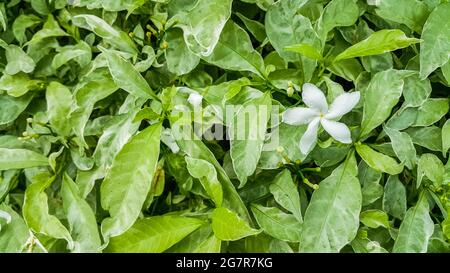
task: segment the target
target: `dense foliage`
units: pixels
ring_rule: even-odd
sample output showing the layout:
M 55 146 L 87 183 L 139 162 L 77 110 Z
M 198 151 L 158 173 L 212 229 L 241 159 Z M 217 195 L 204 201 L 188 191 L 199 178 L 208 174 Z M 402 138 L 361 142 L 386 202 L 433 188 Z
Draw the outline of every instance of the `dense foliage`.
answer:
M 450 3 L 444 0 L 144 0 L 9 0 L 0 4 L 0 252 L 450 252 L 450 124 L 449 117 L 450 71 Z M 229 137 L 235 130 L 239 138 Z

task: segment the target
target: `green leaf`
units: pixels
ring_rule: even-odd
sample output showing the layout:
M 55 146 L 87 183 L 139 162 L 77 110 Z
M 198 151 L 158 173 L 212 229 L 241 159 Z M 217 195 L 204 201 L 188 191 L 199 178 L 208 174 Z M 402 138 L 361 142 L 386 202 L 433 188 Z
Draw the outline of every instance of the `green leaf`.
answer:
M 79 193 L 78 187 L 67 174 L 64 174 L 61 190 L 61 194 L 65 212 L 67 216 L 71 234 L 74 241 L 74 247 L 73 252 L 97 252 L 100 250 L 101 242 L 97 222 L 94 213 L 89 205 L 82 197 Z
M 270 93 L 266 92 L 262 97 L 254 99 L 244 104 L 235 115 L 231 124 L 233 132 L 231 139 L 230 155 L 233 163 L 233 167 L 240 182 L 240 187 L 242 187 L 246 184 L 248 176 L 252 175 L 255 171 L 260 158 L 267 128 L 267 124 L 270 117 L 272 103 Z
M 103 236 L 106 238 L 119 235 L 125 232 L 131 227 L 138 217 L 151 186 L 159 155 L 161 128 L 161 124 L 155 124 L 144 130 L 135 136 L 125 145 L 114 159 L 112 166 L 101 186 L 100 190 L 102 207 L 110 213 L 110 217 L 103 220 L 101 228 Z
M 221 241 L 214 234 L 210 225 L 204 225 L 187 236 L 182 240 L 178 243 L 165 252 L 172 253 L 220 253 L 221 249 Z
M 230 209 L 234 211 L 242 218 L 248 221 L 251 219 L 247 209 L 238 193 L 237 192 L 233 184 L 223 168 L 219 163 L 212 152 L 209 150 L 201 140 L 192 137 L 193 134 L 173 129 L 174 136 L 181 150 L 189 156 L 193 158 L 201 159 L 213 164 L 216 169 L 219 181 L 221 182 L 223 191 L 223 201 L 222 206 Z M 176 124 L 172 124 L 172 128 L 176 128 Z
M 59 53 L 55 55 L 53 59 L 51 64 L 52 68 L 56 70 L 66 64 L 70 61 L 73 60 L 79 64 L 83 68 L 87 66 L 91 62 L 92 54 L 90 46 L 82 41 L 77 44 L 73 46 L 66 46 L 61 49 Z
M 293 45 L 285 47 L 285 51 L 295 52 L 307 57 L 311 59 L 320 61 L 323 60 L 323 57 L 321 53 L 314 47 L 308 44 L 295 44 L 297 45 Z
M 442 130 L 442 151 L 444 155 L 447 154 L 447 153 L 450 148 L 450 120 L 447 120 L 445 124 L 443 125 Z
M 37 80 L 31 80 L 27 74 L 21 72 L 17 74 L 13 75 L 9 75 L 5 74 L 0 78 L 0 90 L 7 91 L 8 95 L 15 97 L 20 97 L 24 95 L 31 90 L 40 88 L 41 81 Z
M 384 192 L 382 204 L 383 210 L 389 214 L 399 219 L 403 219 L 406 212 L 407 206 L 407 201 L 406 188 L 399 179 L 398 176 L 389 176 L 384 188 Z
M 68 243 L 68 248 L 73 250 L 73 241 L 69 232 L 59 219 L 53 215 L 49 214 L 48 198 L 45 190 L 54 182 L 55 176 L 49 178 L 47 177 L 40 178 L 40 180 L 28 186 L 25 192 L 24 202 L 22 211 L 25 222 L 30 229 L 37 233 L 43 234 L 56 239 L 65 239 Z
M 5 56 L 6 54 L 7 63 L 4 72 L 9 75 L 14 75 L 20 72 L 29 73 L 33 72 L 36 65 L 33 59 L 28 56 L 21 48 L 15 45 L 9 45 L 6 49 Z
M 195 178 L 199 179 L 202 185 L 208 194 L 217 206 L 215 207 L 219 207 L 222 205 L 223 195 L 222 186 L 217 178 L 217 173 L 213 165 L 207 161 L 201 159 L 197 159 L 189 157 L 185 158 L 187 164 L 187 168 L 190 174 Z
M 110 243 L 106 249 L 107 252 L 136 253 L 160 253 L 166 250 L 181 240 L 205 223 L 201 220 L 186 217 L 166 215 L 167 216 L 157 216 L 138 220 L 130 229 L 121 235 L 110 239 Z
M 192 71 L 200 62 L 200 58 L 189 50 L 184 40 L 182 31 L 178 29 L 171 29 L 166 32 L 166 40 L 168 44 L 168 47 L 165 51 L 165 55 L 169 71 L 178 75 L 183 75 L 188 73 Z
M 84 135 L 85 127 L 92 113 L 95 104 L 99 101 L 104 99 L 115 92 L 118 88 L 107 70 L 101 70 L 92 74 L 92 78 L 88 78 L 85 82 L 80 83 L 80 87 L 74 90 L 74 97 L 76 106 L 71 115 L 71 121 L 75 135 L 79 136 L 83 142 L 84 140 Z
M 69 89 L 65 86 L 57 82 L 51 82 L 47 87 L 46 95 L 47 105 L 47 112 L 50 123 L 57 133 L 63 136 L 68 136 L 71 131 L 71 124 L 67 122 L 67 118 L 70 114 L 72 109 L 73 103 L 73 98 L 72 94 Z
M 398 102 L 402 94 L 404 84 L 403 77 L 409 76 L 410 72 L 391 69 L 375 74 L 364 93 L 364 111 L 361 129 L 361 137 L 367 136 L 370 132 L 384 122 L 390 115 L 393 108 Z M 379 98 L 383 96 L 383 103 L 379 103 Z
M 429 10 L 426 4 L 421 1 L 415 0 L 398 0 L 396 1 L 381 1 L 377 2 L 375 11 L 377 15 L 389 21 L 392 21 L 397 23 L 404 24 L 416 32 L 420 33 L 425 22 L 429 14 Z
M 291 174 L 289 170 L 285 169 L 275 177 L 274 181 L 269 187 L 270 191 L 274 197 L 278 204 L 293 214 L 297 221 L 301 223 L 303 222 L 301 210 L 300 199 L 299 194 L 297 188 L 292 179 Z
M 7 18 L 5 9 L 5 5 L 6 4 L 2 3 L 0 5 L 0 24 L 2 28 L 2 31 L 6 31 L 7 29 Z
M 260 227 L 268 234 L 280 240 L 292 242 L 300 242 L 301 232 L 301 223 L 291 214 L 287 214 L 283 212 L 279 209 L 274 207 L 271 208 L 262 206 L 254 203 L 251 207 L 254 216 Z
M 431 150 L 441 152 L 442 150 L 442 135 L 441 128 L 434 126 L 418 128 L 411 128 L 406 131 L 411 137 L 413 143 L 421 146 Z
M 265 24 L 267 36 L 271 44 L 282 58 L 288 62 L 299 62 L 303 68 L 303 75 L 304 81 L 309 81 L 311 78 L 316 66 L 316 61 L 299 55 L 292 52 L 288 52 L 284 50 L 285 47 L 297 44 L 308 44 L 317 48 L 321 48 L 321 42 L 317 34 L 313 28 L 310 20 L 299 13 L 298 11 L 302 6 L 306 4 L 307 0 L 287 0 L 283 1 L 279 1 L 269 7 L 265 19 Z
M 0 112 L 0 125 L 4 125 L 9 123 L 15 120 L 26 108 L 32 100 L 32 94 L 22 96 L 17 98 L 4 94 L 0 94 L 0 109 L 2 109 Z
M 391 143 L 395 153 L 400 160 L 402 164 L 404 164 L 408 169 L 412 170 L 415 165 L 417 160 L 416 157 L 416 150 L 413 143 L 411 137 L 407 133 L 398 131 L 399 130 L 392 129 L 386 126 L 385 125 L 384 130 L 391 140 Z
M 3 203 L 4 204 L 0 204 L 0 210 L 4 211 L 10 215 L 11 219 L 10 223 L 2 226 L 0 232 L 0 253 L 15 253 L 22 252 L 27 242 L 28 237 L 30 236 L 28 228 L 25 223 L 21 216 L 10 207 Z
M 102 53 L 105 55 L 108 62 L 108 67 L 112 77 L 117 86 L 122 89 L 137 97 L 148 98 L 150 97 L 154 99 L 158 100 L 157 97 L 151 89 L 149 85 L 142 75 L 138 72 L 136 70 L 131 63 L 130 63 L 118 54 L 112 51 L 106 50 Z
M 29 168 L 36 167 L 45 166 L 49 165 L 48 159 L 43 155 L 33 151 L 25 149 L 14 149 L 0 148 L 0 170 L 19 169 Z
M 378 171 L 394 175 L 401 173 L 403 170 L 403 165 L 399 164 L 396 160 L 388 156 L 381 153 L 377 152 L 368 146 L 360 144 L 361 145 L 356 145 L 356 149 L 358 153 L 365 162 L 372 168 Z
M 411 76 L 404 79 L 403 97 L 405 98 L 405 102 L 403 107 L 418 107 L 423 105 L 427 100 L 432 92 L 432 88 L 429 79 L 419 80 L 419 73 L 415 73 L 415 74 Z
M 343 26 L 350 26 L 355 24 L 360 14 L 359 8 L 355 0 L 333 0 L 327 4 L 320 18 L 317 26 L 319 35 L 320 35 L 322 41 L 325 41 L 328 33 L 329 32 L 336 27 Z
M 263 78 L 265 74 L 264 62 L 261 56 L 253 47 L 249 36 L 241 27 L 231 21 L 229 21 L 225 26 L 214 50 L 211 54 L 202 58 L 209 63 L 228 70 L 243 71 L 249 71 L 254 73 Z
M 355 253 L 388 253 L 388 251 L 382 247 L 380 245 L 377 241 L 371 241 L 370 239 L 366 238 L 358 238 L 358 237 L 350 243 Z
M 399 253 L 424 253 L 427 251 L 428 239 L 432 236 L 434 228 L 434 224 L 429 214 L 429 207 L 427 199 L 424 193 L 422 193 L 416 205 L 408 210 L 402 223 L 400 226 L 398 235 L 393 248 L 393 252 Z
M 448 113 L 449 109 L 449 100 L 445 98 L 441 98 L 437 99 L 429 98 L 418 108 L 418 112 L 416 120 L 413 126 L 429 126 L 435 123 Z
M 231 15 L 232 0 L 198 0 L 193 7 L 174 16 L 173 19 L 178 21 L 177 27 L 183 28 L 184 38 L 189 50 L 201 57 L 206 57 L 211 55 L 219 40 L 220 35 L 226 23 Z
M 430 75 L 436 69 L 444 65 L 449 61 L 450 57 L 448 53 L 450 50 L 450 40 L 445 37 L 450 37 L 450 19 L 447 17 L 450 12 L 450 3 L 443 3 L 435 8 L 428 18 L 424 26 L 421 38 L 423 41 L 420 48 L 420 75 L 421 79 L 424 79 Z
M 413 44 L 421 42 L 420 40 L 415 38 L 408 38 L 405 33 L 400 30 L 396 29 L 383 29 L 372 34 L 364 40 L 348 48 L 338 55 L 334 60 L 335 63 L 341 60 L 353 58 L 366 56 L 377 55 L 388 52 L 407 47 Z
M 86 29 L 91 31 L 105 40 L 105 41 L 118 49 L 131 54 L 137 54 L 136 46 L 129 36 L 124 32 L 116 29 L 110 25 L 102 19 L 94 15 L 86 14 L 81 14 L 73 17 L 72 20 L 73 24 L 78 27 Z
M 361 212 L 360 217 L 360 221 L 365 225 L 370 228 L 375 228 L 373 229 L 380 227 L 389 228 L 389 222 L 388 215 L 383 211 L 375 209 L 371 209 L 373 210 L 367 210 L 363 212 Z
M 53 15 L 49 14 L 45 23 L 44 24 L 42 29 L 35 33 L 30 41 L 24 44 L 28 46 L 28 51 L 34 46 L 39 45 L 39 43 L 44 42 L 46 38 L 60 37 L 69 36 L 66 32 L 61 29 L 58 23 L 55 19 Z M 27 53 L 30 54 L 30 52 Z
M 262 231 L 256 230 L 250 227 L 246 221 L 241 218 L 234 212 L 228 209 L 224 208 L 216 208 L 213 212 L 211 216 L 212 222 L 212 228 L 214 232 L 215 236 L 221 240 L 228 241 L 234 241 L 250 236 L 258 234 Z
M 438 188 L 443 182 L 445 171 L 444 165 L 438 157 L 434 154 L 426 153 L 427 154 L 422 154 L 419 160 L 417 170 L 417 183 L 416 187 L 419 188 L 421 184 L 423 176 L 425 176 L 430 180 L 435 183 Z
M 245 26 L 249 31 L 259 42 L 263 43 L 266 38 L 266 33 L 265 28 L 263 24 L 257 21 L 249 19 L 242 14 L 240 13 L 236 13 L 237 16 L 241 19 Z
M 40 23 L 41 23 L 41 19 L 37 16 L 33 14 L 21 14 L 15 19 L 13 24 L 12 27 L 12 31 L 15 37 L 21 45 L 27 42 L 26 30 Z
M 354 239 L 357 233 L 362 200 L 360 184 L 356 176 L 358 171 L 354 155 L 351 153 L 343 163 L 333 171 L 331 175 L 324 180 L 319 184 L 320 188 L 313 193 L 311 201 L 306 211 L 304 219 L 300 248 L 299 252 L 339 252 L 343 247 Z

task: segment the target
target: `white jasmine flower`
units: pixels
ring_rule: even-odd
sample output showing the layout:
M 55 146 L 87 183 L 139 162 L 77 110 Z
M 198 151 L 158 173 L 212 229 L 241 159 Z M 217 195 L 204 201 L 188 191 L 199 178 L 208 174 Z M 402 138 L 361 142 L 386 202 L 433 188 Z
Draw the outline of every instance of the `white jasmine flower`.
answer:
M 283 122 L 292 125 L 298 125 L 309 124 L 306 131 L 302 137 L 299 144 L 300 149 L 303 154 L 307 154 L 316 146 L 319 124 L 337 141 L 348 144 L 352 142 L 349 128 L 345 124 L 336 121 L 352 110 L 356 106 L 360 99 L 360 92 L 345 93 L 336 97 L 329 108 L 324 93 L 314 85 L 306 82 L 303 86 L 302 96 L 304 103 L 310 108 L 302 107 L 296 107 L 288 110 L 283 113 Z
M 203 96 L 196 92 L 191 92 L 188 98 L 188 101 L 192 106 L 197 107 L 201 105 L 202 104 Z

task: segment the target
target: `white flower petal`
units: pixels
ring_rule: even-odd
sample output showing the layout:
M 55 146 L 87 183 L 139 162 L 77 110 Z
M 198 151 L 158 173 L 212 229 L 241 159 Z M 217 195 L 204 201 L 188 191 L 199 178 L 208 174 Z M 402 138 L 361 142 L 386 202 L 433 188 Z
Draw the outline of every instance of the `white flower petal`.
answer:
M 325 116 L 326 119 L 338 119 L 352 110 L 358 103 L 360 99 L 360 92 L 353 92 L 351 93 L 345 93 L 338 96 L 333 102 L 330 107 L 329 111 Z
M 315 118 L 319 116 L 319 115 L 318 111 L 309 108 L 301 107 L 297 107 L 286 110 L 283 114 L 282 121 L 285 123 L 292 125 L 299 125 L 306 124 L 310 122 Z
M 325 95 L 324 94 L 319 88 L 314 85 L 309 83 L 304 83 L 303 88 L 302 98 L 305 104 L 311 108 L 315 109 L 323 113 L 327 113 L 328 111 L 328 106 Z
M 188 101 L 192 106 L 197 107 L 201 105 L 202 104 L 203 96 L 197 93 L 191 93 L 188 98 Z
M 347 144 L 352 143 L 351 134 L 351 133 L 348 127 L 344 124 L 339 122 L 328 120 L 323 118 L 322 120 L 321 118 L 321 123 L 324 129 L 336 140 L 342 143 L 343 143 Z
M 316 145 L 317 139 L 318 128 L 319 126 L 320 118 L 314 118 L 316 119 L 312 120 L 303 136 L 302 137 L 299 144 L 300 150 L 304 155 L 308 154 L 314 147 Z

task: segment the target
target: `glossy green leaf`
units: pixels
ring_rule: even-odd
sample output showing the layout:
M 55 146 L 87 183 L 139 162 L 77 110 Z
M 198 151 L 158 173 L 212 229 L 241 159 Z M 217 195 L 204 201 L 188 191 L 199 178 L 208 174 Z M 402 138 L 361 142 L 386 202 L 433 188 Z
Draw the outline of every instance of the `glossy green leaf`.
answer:
M 251 208 L 256 220 L 261 228 L 268 234 L 278 239 L 291 242 L 299 242 L 301 235 L 301 223 L 291 214 L 287 214 L 283 212 L 279 209 L 274 207 L 270 208 L 255 204 L 253 204 Z
M 383 210 L 395 217 L 402 220 L 406 212 L 407 206 L 407 201 L 406 188 L 399 179 L 398 176 L 389 176 L 384 188 L 383 203 L 382 201 Z
M 0 170 L 19 169 L 29 168 L 49 165 L 47 157 L 39 153 L 30 150 L 24 149 L 16 149 L 0 148 Z
M 215 48 L 211 54 L 202 58 L 209 63 L 228 70 L 245 71 L 250 71 L 262 77 L 264 77 L 265 72 L 263 59 L 259 53 L 255 50 L 254 50 L 249 36 L 243 29 L 236 24 L 230 21 L 225 26 Z
M 23 251 L 29 237 L 29 230 L 21 216 L 10 207 L 5 204 L 0 204 L 0 210 L 4 211 L 10 215 L 11 221 L 7 224 L 2 226 L 0 232 L 0 252 L 5 253 L 17 253 Z
M 137 52 L 136 46 L 127 34 L 124 32 L 116 29 L 110 25 L 102 19 L 94 15 L 86 14 L 81 14 L 73 17 L 72 22 L 77 26 L 91 31 L 102 38 L 108 43 L 119 49 L 132 54 L 136 54 Z
M 424 176 L 430 180 L 435 183 L 436 186 L 440 186 L 443 182 L 445 170 L 444 165 L 438 157 L 434 154 L 426 153 L 421 156 L 418 162 L 417 173 L 417 183 L 416 187 L 419 188 L 422 182 Z
M 220 253 L 221 249 L 221 241 L 214 234 L 212 230 L 210 225 L 203 225 L 203 226 L 191 233 L 178 243 L 166 251 L 170 253 Z
M 297 45 L 293 45 L 285 47 L 285 50 L 288 51 L 298 53 L 311 59 L 321 61 L 323 58 L 322 54 L 314 47 L 308 44 L 295 44 Z
M 384 130 L 387 134 L 391 140 L 391 144 L 398 159 L 400 159 L 401 163 L 405 165 L 407 168 L 411 169 L 415 166 L 416 160 L 416 150 L 413 143 L 411 137 L 407 133 L 398 131 L 394 129 L 388 127 L 384 127 Z
M 448 119 L 442 128 L 442 146 L 443 150 L 442 150 L 444 154 L 448 154 L 447 153 L 450 148 L 450 122 Z
M 34 183 L 28 187 L 25 193 L 23 208 L 23 217 L 27 225 L 32 231 L 46 235 L 53 238 L 66 240 L 68 243 L 68 248 L 73 249 L 74 244 L 71 236 L 69 232 L 56 216 L 49 214 L 48 195 L 44 192 L 54 181 L 55 177 L 45 178 L 46 177 L 40 179 L 40 181 Z
M 362 200 L 360 184 L 357 177 L 357 170 L 356 161 L 354 155 L 350 154 L 344 162 L 333 171 L 331 175 L 319 183 L 319 189 L 314 192 L 310 204 L 307 209 L 304 219 L 300 248 L 299 252 L 338 252 L 347 244 L 355 238 L 359 224 L 359 216 Z
M 299 192 L 298 194 L 297 188 L 292 179 L 291 174 L 287 169 L 278 174 L 275 178 L 274 182 L 270 185 L 269 189 L 272 194 L 279 205 L 280 205 L 284 208 L 292 213 L 299 223 L 303 222 L 300 201 Z
M 388 52 L 407 47 L 413 44 L 421 42 L 420 40 L 415 38 L 408 38 L 402 30 L 395 29 L 389 30 L 381 30 L 374 33 L 364 40 L 350 47 L 338 55 L 334 60 L 336 62 L 342 60 L 351 58 L 367 56 L 376 55 Z
M 116 53 L 112 51 L 106 51 L 102 53 L 107 57 L 109 70 L 114 81 L 118 87 L 123 89 L 133 95 L 137 97 L 147 98 L 149 97 L 154 98 L 158 98 L 156 96 L 145 79 L 140 73 L 136 71 L 132 64 Z
M 231 15 L 231 10 L 232 0 L 199 0 L 190 9 L 180 13 L 175 17 L 178 22 L 177 27 L 183 29 L 184 38 L 189 50 L 198 55 L 205 57 L 211 55 L 219 40 L 220 35 L 227 21 Z
M 57 82 L 51 82 L 48 86 L 46 91 L 47 109 L 48 116 L 50 123 L 57 133 L 63 136 L 69 136 L 71 129 L 71 124 L 67 122 L 66 117 L 70 115 L 72 109 L 73 103 L 73 98 L 72 94 L 69 89 L 65 86 Z
M 107 238 L 122 234 L 130 228 L 139 216 L 146 197 L 150 189 L 159 155 L 159 144 L 161 132 L 161 124 L 156 124 L 144 130 L 135 136 L 125 145 L 114 159 L 112 166 L 101 186 L 101 201 L 102 207 L 110 213 L 110 217 L 102 221 L 102 235 Z
M 201 159 L 197 159 L 188 157 L 185 158 L 187 164 L 187 168 L 190 174 L 195 178 L 199 179 L 203 186 L 206 191 L 212 199 L 218 208 L 222 205 L 223 195 L 222 186 L 217 178 L 217 173 L 213 165 L 207 161 Z
M 389 221 L 388 216 L 384 211 L 378 210 L 372 209 L 374 210 L 368 210 L 361 212 L 360 217 L 360 221 L 366 226 L 370 228 L 376 228 L 380 227 L 389 228 Z
M 401 173 L 403 170 L 403 165 L 399 164 L 396 160 L 388 156 L 378 152 L 366 145 L 356 145 L 356 149 L 358 153 L 367 164 L 372 168 L 378 171 L 394 175 Z
M 425 78 L 435 70 L 448 62 L 450 57 L 449 53 L 450 49 L 450 42 L 447 38 L 450 34 L 450 21 L 447 16 L 450 12 L 450 3 L 444 3 L 437 6 L 430 15 L 424 25 L 421 38 L 423 41 L 420 48 L 421 53 L 420 56 L 420 75 L 423 80 Z
M 64 209 L 67 215 L 71 234 L 74 241 L 74 247 L 73 252 L 97 252 L 100 250 L 101 242 L 97 222 L 94 213 L 88 203 L 80 195 L 78 187 L 67 174 L 65 174 L 62 182 L 61 193 Z
M 17 98 L 4 94 L 0 94 L 0 109 L 3 109 L 0 112 L 0 125 L 4 125 L 13 121 L 23 112 L 32 100 L 32 95 L 25 95 Z
M 271 44 L 282 58 L 289 62 L 300 62 L 303 68 L 303 76 L 306 82 L 311 78 L 316 66 L 316 62 L 308 58 L 292 52 L 288 52 L 284 50 L 285 47 L 297 44 L 308 44 L 317 47 L 321 46 L 320 40 L 309 19 L 297 12 L 308 1 L 302 0 L 288 0 L 284 1 L 278 1 L 268 9 L 265 19 L 265 24 L 267 36 Z
M 262 231 L 251 228 L 246 221 L 241 218 L 234 212 L 228 209 L 224 208 L 216 208 L 213 212 L 211 216 L 212 220 L 212 228 L 214 232 L 215 236 L 221 240 L 228 241 L 233 241 L 241 239 L 245 237 L 255 235 Z
M 400 227 L 398 235 L 393 248 L 393 252 L 410 253 L 423 253 L 427 251 L 428 240 L 431 236 L 433 234 L 434 226 L 433 222 L 429 214 L 429 209 L 428 202 L 424 194 L 420 195 L 419 200 L 415 206 L 410 208 L 406 213 L 405 218 Z
M 364 111 L 361 129 L 361 137 L 367 136 L 370 132 L 384 122 L 390 115 L 393 108 L 398 102 L 402 94 L 404 83 L 403 78 L 409 75 L 409 73 L 405 71 L 393 70 L 387 70 L 376 74 L 372 79 L 364 94 Z M 383 96 L 383 103 L 379 103 L 379 98 Z
M 429 126 L 435 123 L 441 119 L 444 115 L 448 113 L 449 109 L 449 99 L 428 99 L 418 108 L 418 112 L 416 120 L 413 126 Z
M 5 56 L 6 54 L 7 64 L 4 71 L 6 74 L 13 75 L 19 73 L 19 72 L 30 73 L 34 70 L 36 65 L 33 59 L 28 56 L 20 47 L 13 45 L 9 45 L 6 49 Z
M 391 21 L 402 24 L 404 24 L 413 30 L 420 33 L 425 22 L 429 14 L 429 9 L 426 4 L 421 1 L 415 0 L 400 0 L 396 1 L 379 1 L 376 7 L 376 14 L 385 19 Z
M 175 74 L 180 75 L 186 74 L 193 70 L 200 62 L 200 58 L 189 50 L 184 40 L 182 31 L 177 29 L 173 29 L 166 32 L 166 40 L 168 44 L 168 47 L 165 52 L 166 61 L 167 61 L 168 70 Z
M 233 163 L 233 168 L 240 181 L 240 187 L 244 186 L 247 181 L 247 177 L 253 174 L 256 169 L 258 162 L 260 158 L 267 128 L 267 124 L 270 117 L 271 107 L 271 98 L 270 93 L 266 93 L 261 97 L 250 101 L 242 106 L 235 115 L 232 124 L 234 134 L 231 139 L 230 155 Z
M 204 222 L 198 219 L 179 216 L 174 216 L 166 215 L 164 216 L 157 216 L 138 220 L 129 230 L 119 236 L 111 238 L 110 242 L 106 250 L 108 252 L 135 253 L 160 253 L 166 250 L 200 227 Z

